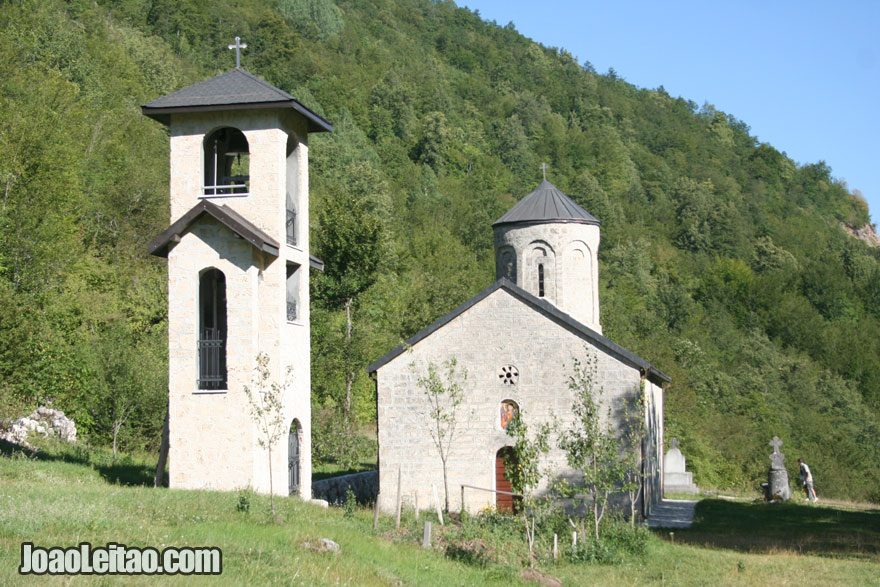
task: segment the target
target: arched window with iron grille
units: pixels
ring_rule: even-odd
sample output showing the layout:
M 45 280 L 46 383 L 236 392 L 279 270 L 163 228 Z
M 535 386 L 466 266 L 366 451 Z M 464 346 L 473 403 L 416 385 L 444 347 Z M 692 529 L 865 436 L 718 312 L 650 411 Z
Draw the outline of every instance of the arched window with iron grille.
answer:
M 201 274 L 199 284 L 199 329 L 198 347 L 199 363 L 198 390 L 216 390 L 227 389 L 226 351 L 227 343 L 227 319 L 225 275 L 217 269 L 211 268 Z

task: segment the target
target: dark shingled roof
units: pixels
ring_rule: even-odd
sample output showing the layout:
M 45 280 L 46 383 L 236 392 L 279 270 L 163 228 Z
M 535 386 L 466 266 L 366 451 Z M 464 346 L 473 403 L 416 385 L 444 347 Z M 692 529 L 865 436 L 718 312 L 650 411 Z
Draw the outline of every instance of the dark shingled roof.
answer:
M 279 253 L 279 244 L 260 229 L 226 205 L 220 206 L 206 200 L 202 200 L 148 244 L 148 252 L 156 256 L 167 257 L 170 244 L 179 241 L 180 238 L 198 218 L 204 214 L 208 214 L 227 227 L 237 235 L 246 240 L 258 249 L 277 257 Z
M 499 289 L 503 289 L 522 302 L 547 316 L 590 342 L 603 351 L 624 363 L 638 369 L 647 375 L 651 380 L 660 385 L 672 381 L 668 376 L 648 362 L 603 336 L 560 310 L 545 300 L 536 297 L 502 277 L 492 285 L 416 334 L 394 349 L 367 367 L 367 373 L 373 373 L 403 353 L 410 347 L 426 338 Z
M 599 225 L 599 221 L 588 212 L 574 202 L 565 194 L 545 179 L 537 188 L 525 197 L 492 225 L 497 226 L 507 224 L 557 222 L 565 223 L 569 222 Z
M 171 113 L 272 108 L 292 108 L 307 118 L 310 132 L 331 132 L 333 125 L 298 102 L 294 97 L 240 67 L 220 75 L 182 89 L 142 105 L 142 113 L 164 124 L 169 124 Z

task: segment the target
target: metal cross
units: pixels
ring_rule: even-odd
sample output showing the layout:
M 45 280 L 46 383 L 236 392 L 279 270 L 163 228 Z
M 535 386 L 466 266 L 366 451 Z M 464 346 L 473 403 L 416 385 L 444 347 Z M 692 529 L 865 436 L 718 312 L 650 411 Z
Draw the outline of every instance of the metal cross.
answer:
M 669 442 L 670 449 L 676 449 L 679 445 L 677 438 L 673 437 Z
M 774 453 L 778 453 L 779 452 L 779 448 L 783 445 L 783 442 L 776 436 L 774 436 L 772 440 L 772 441 L 768 444 L 774 448 Z
M 546 163 L 542 163 L 540 167 L 541 167 L 543 174 L 543 178 L 545 182 L 546 180 L 546 170 L 548 166 L 547 167 Z
M 249 45 L 240 42 L 240 37 L 236 36 L 234 45 L 227 45 L 229 50 L 235 49 L 236 53 L 236 68 L 240 68 L 240 50 L 245 48 Z

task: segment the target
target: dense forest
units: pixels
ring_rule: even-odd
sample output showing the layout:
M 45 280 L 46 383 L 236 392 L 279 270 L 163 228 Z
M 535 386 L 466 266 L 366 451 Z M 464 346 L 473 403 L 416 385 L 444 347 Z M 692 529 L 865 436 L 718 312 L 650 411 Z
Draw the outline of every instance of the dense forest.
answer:
M 606 336 L 650 360 L 673 378 L 666 395 L 666 435 L 679 437 L 697 483 L 705 487 L 756 487 L 767 471 L 770 438 L 778 434 L 791 461 L 802 454 L 814 468 L 820 493 L 880 501 L 880 253 L 841 229 L 869 223 L 868 206 L 821 162 L 801 165 L 749 134 L 749 125 L 728 114 L 657 89 L 638 88 L 615 75 L 578 62 L 564 49 L 542 46 L 449 1 L 413 0 L 23 0 L 0 2 L 0 418 L 23 415 L 38 405 L 54 405 L 68 413 L 91 444 L 109 443 L 115 429 L 126 450 L 155 450 L 165 410 L 167 345 L 165 260 L 148 257 L 145 244 L 168 225 L 168 136 L 165 128 L 140 114 L 140 104 L 232 68 L 235 58 L 226 47 L 236 35 L 247 43 L 242 66 L 291 94 L 336 125 L 334 133 L 311 136 L 311 235 L 314 252 L 327 266 L 312 282 L 313 392 L 317 459 L 348 459 L 349 432 L 374 421 L 374 388 L 363 367 L 495 280 L 491 224 L 541 180 L 540 162 L 549 164 L 548 178 L 603 222 L 600 267 L 602 321 Z

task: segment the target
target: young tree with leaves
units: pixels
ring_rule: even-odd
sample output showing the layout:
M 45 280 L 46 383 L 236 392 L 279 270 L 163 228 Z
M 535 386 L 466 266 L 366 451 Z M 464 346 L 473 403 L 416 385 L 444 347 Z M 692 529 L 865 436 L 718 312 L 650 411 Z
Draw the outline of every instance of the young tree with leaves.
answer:
M 630 517 L 631 527 L 635 522 L 635 506 L 644 481 L 644 471 L 642 465 L 642 447 L 647 431 L 645 416 L 645 406 L 644 381 L 640 381 L 638 393 L 624 399 L 623 406 L 623 423 L 624 429 L 622 439 L 623 444 L 622 461 L 624 477 L 621 489 L 627 494 L 630 506 Z
M 459 410 L 464 398 L 463 384 L 467 378 L 467 371 L 463 369 L 457 372 L 457 360 L 453 357 L 443 363 L 440 368 L 432 362 L 428 363 L 427 374 L 418 377 L 418 384 L 424 393 L 428 403 L 428 412 L 429 432 L 432 440 L 439 453 L 442 464 L 445 498 L 445 511 L 449 512 L 449 494 L 447 464 L 450 451 L 459 423 Z M 415 372 L 416 366 L 411 364 L 411 369 Z
M 514 439 L 512 450 L 504 455 L 505 474 L 510 481 L 513 492 L 522 494 L 523 500 L 521 511 L 526 531 L 529 549 L 529 565 L 533 566 L 533 556 L 536 520 L 546 511 L 547 503 L 540 503 L 534 493 L 543 476 L 540 466 L 540 460 L 549 450 L 549 438 L 552 427 L 546 423 L 540 426 L 536 434 L 529 434 L 529 430 L 520 410 L 507 426 L 506 433 Z
M 559 447 L 565 451 L 568 464 L 582 473 L 582 484 L 574 487 L 562 486 L 561 491 L 571 497 L 584 496 L 585 504 L 592 510 L 595 539 L 599 540 L 599 526 L 605 512 L 609 495 L 624 479 L 624 467 L 618 453 L 618 443 L 610 423 L 602 423 L 600 399 L 603 392 L 602 387 L 596 388 L 597 359 L 595 353 L 589 353 L 584 361 L 574 357 L 572 373 L 569 377 L 569 388 L 573 395 L 572 412 L 575 418 L 570 427 L 562 432 L 559 439 Z
M 244 391 L 248 400 L 251 415 L 258 428 L 258 444 L 268 451 L 271 514 L 275 516 L 272 457 L 272 449 L 285 432 L 282 400 L 292 381 L 292 370 L 289 366 L 282 384 L 273 380 L 269 364 L 269 356 L 264 352 L 260 352 L 257 356 L 251 385 L 244 385 Z

